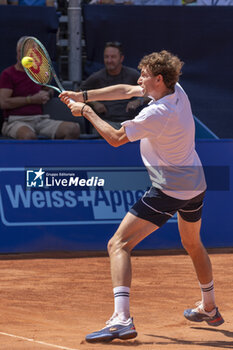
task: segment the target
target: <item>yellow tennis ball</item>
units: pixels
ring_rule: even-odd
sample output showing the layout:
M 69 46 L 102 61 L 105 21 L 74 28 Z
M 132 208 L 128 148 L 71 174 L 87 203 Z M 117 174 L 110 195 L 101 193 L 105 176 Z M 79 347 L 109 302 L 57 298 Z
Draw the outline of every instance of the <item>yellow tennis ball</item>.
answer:
M 29 68 L 33 66 L 34 62 L 33 58 L 28 56 L 24 56 L 26 57 L 23 57 L 21 61 L 22 65 L 26 68 Z

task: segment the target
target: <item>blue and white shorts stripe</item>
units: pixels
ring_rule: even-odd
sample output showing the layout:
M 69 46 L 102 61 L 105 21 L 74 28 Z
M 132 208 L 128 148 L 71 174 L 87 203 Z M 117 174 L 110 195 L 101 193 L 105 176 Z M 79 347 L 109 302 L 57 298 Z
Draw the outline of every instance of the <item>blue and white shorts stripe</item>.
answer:
M 143 219 L 151 222 L 160 227 L 166 223 L 177 211 L 184 220 L 190 222 L 194 222 L 198 221 L 201 217 L 202 213 L 203 201 L 205 195 L 205 191 L 193 198 L 188 200 L 182 200 L 171 197 L 165 194 L 160 190 L 152 186 L 143 196 L 139 201 L 135 203 L 129 211 L 134 215 Z

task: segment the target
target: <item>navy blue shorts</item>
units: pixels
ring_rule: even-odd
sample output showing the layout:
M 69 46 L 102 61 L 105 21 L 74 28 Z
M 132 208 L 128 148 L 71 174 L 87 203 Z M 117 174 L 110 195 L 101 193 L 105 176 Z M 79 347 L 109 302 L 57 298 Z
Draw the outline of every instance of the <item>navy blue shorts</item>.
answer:
M 186 221 L 190 222 L 194 222 L 198 221 L 201 217 L 202 213 L 203 201 L 205 195 L 205 191 L 193 198 L 188 200 L 182 200 L 171 197 L 165 194 L 160 190 L 152 186 L 144 195 L 142 198 L 137 201 L 129 211 L 134 215 L 138 217 L 151 222 L 160 227 L 163 225 L 178 211 L 181 217 Z

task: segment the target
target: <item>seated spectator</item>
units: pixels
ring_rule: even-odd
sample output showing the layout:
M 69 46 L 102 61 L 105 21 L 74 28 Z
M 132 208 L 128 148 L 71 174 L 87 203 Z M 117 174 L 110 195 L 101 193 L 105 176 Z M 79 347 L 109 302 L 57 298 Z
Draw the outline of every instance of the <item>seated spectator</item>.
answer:
M 2 128 L 2 135 L 16 139 L 37 139 L 38 135 L 42 135 L 48 138 L 57 139 L 76 139 L 79 137 L 80 131 L 79 125 L 76 123 L 50 119 L 49 115 L 43 114 L 42 107 L 51 97 L 52 90 L 45 90 L 39 85 L 34 83 L 26 74 L 21 64 L 20 57 L 21 46 L 26 37 L 21 37 L 17 44 L 17 62 L 16 64 L 5 69 L 0 76 L 0 106 L 3 111 L 4 120 Z
M 7 0 L 0 0 L 0 5 L 7 5 Z
M 123 65 L 124 56 L 121 43 L 117 42 L 109 42 L 105 44 L 104 53 L 104 63 L 105 67 L 89 76 L 86 81 L 82 82 L 81 89 L 84 90 L 90 90 L 118 84 L 125 84 L 136 85 L 139 77 L 139 72 L 132 68 Z M 133 118 L 136 114 L 136 109 L 143 104 L 148 102 L 148 99 L 140 98 L 135 99 L 114 101 L 101 101 L 91 102 L 90 104 L 97 114 L 103 119 L 116 128 L 121 128 L 121 122 Z

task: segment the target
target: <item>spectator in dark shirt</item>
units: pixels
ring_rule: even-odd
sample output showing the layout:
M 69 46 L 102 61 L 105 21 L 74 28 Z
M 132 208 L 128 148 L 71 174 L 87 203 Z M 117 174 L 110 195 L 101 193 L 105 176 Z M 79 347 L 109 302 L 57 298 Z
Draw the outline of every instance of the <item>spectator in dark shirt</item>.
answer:
M 4 120 L 2 128 L 2 135 L 8 137 L 19 139 L 37 139 L 38 135 L 42 135 L 48 138 L 67 139 L 78 139 L 80 132 L 80 126 L 76 123 L 50 119 L 49 115 L 43 113 L 43 105 L 51 98 L 51 90 L 45 90 L 39 85 L 34 83 L 26 74 L 21 64 L 20 55 L 21 47 L 25 38 L 23 37 L 19 39 L 17 46 L 17 62 L 16 64 L 5 69 L 0 76 L 0 107 L 2 108 Z
M 87 80 L 82 83 L 81 88 L 83 91 L 87 90 L 96 89 L 118 84 L 125 84 L 136 85 L 139 77 L 139 72 L 135 69 L 123 65 L 124 56 L 121 43 L 117 42 L 109 42 L 105 44 L 104 55 L 104 68 L 92 74 Z M 149 100 L 143 98 L 138 98 L 129 100 L 109 101 L 99 101 L 91 102 L 90 105 L 99 116 L 117 129 L 121 128 L 121 122 L 134 118 L 136 114 L 138 107 Z

